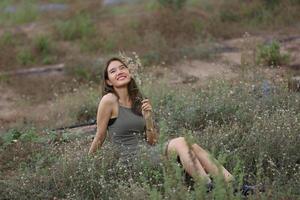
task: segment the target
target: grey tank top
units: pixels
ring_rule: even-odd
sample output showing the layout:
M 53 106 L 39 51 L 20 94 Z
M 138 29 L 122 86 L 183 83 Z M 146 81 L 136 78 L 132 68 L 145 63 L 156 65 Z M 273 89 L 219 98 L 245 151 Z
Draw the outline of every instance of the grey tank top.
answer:
M 117 147 L 122 158 L 125 158 L 129 156 L 135 156 L 141 145 L 145 145 L 145 136 L 144 132 L 145 128 L 145 121 L 143 117 L 136 114 L 130 108 L 124 107 L 119 105 L 118 117 L 116 119 L 112 124 L 108 126 L 108 135 L 111 141 L 115 147 Z

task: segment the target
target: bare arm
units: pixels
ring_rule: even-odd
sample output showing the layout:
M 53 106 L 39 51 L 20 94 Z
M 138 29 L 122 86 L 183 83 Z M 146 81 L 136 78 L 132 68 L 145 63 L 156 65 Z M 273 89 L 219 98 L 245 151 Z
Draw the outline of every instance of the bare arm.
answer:
M 97 116 L 97 129 L 96 134 L 89 150 L 88 154 L 90 155 L 96 152 L 97 149 L 101 147 L 106 137 L 107 128 L 108 122 L 112 114 L 113 102 L 112 96 L 106 95 L 101 100 L 98 107 Z

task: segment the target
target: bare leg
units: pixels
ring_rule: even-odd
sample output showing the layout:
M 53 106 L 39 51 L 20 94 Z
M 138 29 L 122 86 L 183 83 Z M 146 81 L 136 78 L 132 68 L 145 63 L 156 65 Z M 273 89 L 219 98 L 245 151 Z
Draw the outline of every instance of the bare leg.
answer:
M 223 174 L 224 178 L 225 181 L 228 182 L 234 179 L 232 175 L 222 166 L 219 164 L 217 160 L 211 157 L 209 153 L 202 148 L 197 144 L 193 144 L 192 147 L 192 149 L 194 153 L 207 173 L 209 173 L 215 176 L 220 175 L 220 171 Z M 218 164 L 219 166 L 221 168 L 218 168 Z
M 200 162 L 195 155 L 195 153 L 190 149 L 189 148 L 184 138 L 185 137 L 179 137 L 174 139 L 173 139 L 169 142 L 168 149 L 168 154 L 175 152 L 179 157 L 185 170 L 187 171 L 187 173 L 193 177 L 197 176 L 197 175 L 204 179 L 207 183 L 211 182 L 209 176 L 205 171 Z

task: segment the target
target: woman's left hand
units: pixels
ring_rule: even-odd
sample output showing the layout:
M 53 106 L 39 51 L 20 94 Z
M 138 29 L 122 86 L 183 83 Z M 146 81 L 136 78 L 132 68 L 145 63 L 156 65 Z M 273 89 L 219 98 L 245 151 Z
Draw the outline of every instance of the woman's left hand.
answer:
M 149 99 L 144 99 L 143 101 L 142 99 L 142 104 L 141 109 L 142 107 L 142 113 L 144 114 L 145 111 L 150 111 L 151 112 L 152 111 L 152 107 L 150 103 Z
M 142 100 L 142 113 L 145 119 L 146 125 L 146 138 L 149 144 L 153 145 L 154 144 L 157 142 L 158 136 L 157 132 L 154 126 L 154 123 L 152 117 L 152 107 L 150 103 L 149 99 L 146 99 Z

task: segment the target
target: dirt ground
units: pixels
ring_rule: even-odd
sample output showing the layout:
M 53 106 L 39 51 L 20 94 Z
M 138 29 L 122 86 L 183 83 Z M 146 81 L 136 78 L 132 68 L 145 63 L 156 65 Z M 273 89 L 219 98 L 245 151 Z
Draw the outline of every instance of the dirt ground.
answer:
M 180 84 L 188 84 L 194 87 L 203 87 L 210 79 L 226 79 L 228 80 L 239 79 L 240 73 L 242 68 L 243 56 L 247 58 L 251 57 L 252 53 L 251 46 L 246 47 L 245 38 L 242 37 L 220 42 L 217 45 L 225 49 L 218 54 L 215 59 L 211 61 L 203 60 L 183 60 L 172 66 L 167 66 L 164 68 L 153 68 L 152 72 L 155 77 L 160 78 L 165 77 L 171 86 L 175 87 Z M 9 84 L 4 84 L 0 82 L 0 133 L 8 129 L 25 123 L 29 120 L 32 123 L 37 123 L 47 121 L 47 116 L 31 113 L 43 113 L 48 109 L 52 102 L 48 100 L 38 102 L 33 105 L 29 103 L 26 103 L 26 95 L 22 94 L 22 87 L 16 90 L 16 87 L 10 87 Z M 271 77 L 282 77 L 288 69 L 292 69 L 295 73 L 299 73 L 300 69 L 300 36 L 291 35 L 293 36 L 274 37 L 281 42 L 282 51 L 290 53 L 290 65 L 277 68 L 274 69 L 266 68 L 265 71 Z M 64 79 L 63 74 L 54 74 L 50 72 L 49 74 L 43 74 L 42 80 L 50 79 L 49 84 L 55 82 L 56 77 L 62 80 Z M 36 79 L 36 75 L 27 74 L 25 79 L 19 85 L 30 83 L 38 86 L 39 82 L 32 80 Z M 271 39 L 258 36 L 249 36 L 248 40 L 251 41 L 267 42 Z M 38 87 L 40 91 L 31 91 L 31 96 L 38 95 L 38 92 L 46 91 L 50 85 L 47 85 L 47 81 L 43 81 L 44 87 Z M 49 99 L 52 95 L 49 91 Z

